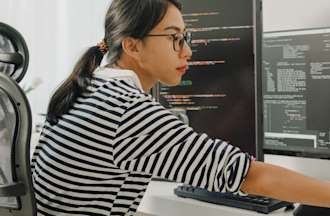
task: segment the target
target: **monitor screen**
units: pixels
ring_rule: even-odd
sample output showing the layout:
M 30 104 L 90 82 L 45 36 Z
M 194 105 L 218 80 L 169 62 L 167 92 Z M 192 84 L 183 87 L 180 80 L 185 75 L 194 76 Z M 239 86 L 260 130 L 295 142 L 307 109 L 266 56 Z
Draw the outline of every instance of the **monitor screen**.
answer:
M 257 157 L 257 145 L 256 98 L 255 49 L 255 36 L 258 29 L 254 21 L 256 14 L 253 0 L 210 0 L 206 2 L 199 0 L 183 0 L 183 17 L 188 31 L 192 32 L 192 50 L 193 54 L 187 73 L 183 76 L 181 84 L 175 87 L 170 87 L 160 84 L 156 92 L 157 97 L 164 106 L 171 109 L 184 110 L 188 117 L 190 126 L 198 132 L 207 134 L 212 138 L 217 138 L 228 141 L 232 144 Z
M 330 28 L 315 28 L 311 29 L 301 29 L 270 32 L 263 33 L 263 98 L 264 120 L 264 152 L 278 154 L 320 158 L 326 158 L 330 159 L 330 99 L 329 95 L 330 89 Z

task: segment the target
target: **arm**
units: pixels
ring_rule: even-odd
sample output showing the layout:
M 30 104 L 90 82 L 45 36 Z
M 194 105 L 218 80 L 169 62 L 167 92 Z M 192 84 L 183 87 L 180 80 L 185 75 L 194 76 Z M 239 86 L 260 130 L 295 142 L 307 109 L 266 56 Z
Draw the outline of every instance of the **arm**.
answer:
M 292 202 L 297 202 L 305 204 L 327 207 L 330 207 L 330 182 L 323 181 L 312 178 L 287 169 L 277 166 L 256 161 L 252 161 L 246 179 L 242 185 L 241 190 L 249 194 L 262 195 Z
M 181 122 L 178 118 L 158 104 L 147 98 L 140 99 L 129 106 L 123 114 L 120 121 L 113 144 L 114 160 L 116 166 L 121 169 L 150 175 L 168 179 L 207 189 L 211 191 L 224 191 L 237 192 L 243 180 L 247 173 L 250 162 L 250 157 L 246 154 L 241 152 L 239 148 L 233 146 L 219 139 L 211 139 L 205 134 L 199 134 L 193 131 L 194 130 Z

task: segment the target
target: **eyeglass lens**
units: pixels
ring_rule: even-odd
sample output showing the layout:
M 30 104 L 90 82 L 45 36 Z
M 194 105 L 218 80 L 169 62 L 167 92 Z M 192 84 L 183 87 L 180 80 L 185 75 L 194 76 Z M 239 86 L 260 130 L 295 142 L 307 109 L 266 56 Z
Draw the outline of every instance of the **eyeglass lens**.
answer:
M 182 50 L 185 41 L 188 45 L 189 47 L 191 44 L 191 33 L 189 32 L 185 32 L 187 33 L 184 33 L 176 35 L 176 37 L 174 41 L 175 44 L 174 45 L 175 50 L 178 51 Z

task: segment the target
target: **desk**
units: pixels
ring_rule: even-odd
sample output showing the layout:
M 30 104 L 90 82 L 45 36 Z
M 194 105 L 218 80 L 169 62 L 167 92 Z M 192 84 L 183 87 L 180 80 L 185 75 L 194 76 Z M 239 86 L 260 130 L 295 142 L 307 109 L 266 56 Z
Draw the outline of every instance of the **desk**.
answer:
M 145 195 L 142 200 L 140 205 L 138 209 L 139 212 L 153 215 L 162 216 L 265 216 L 266 214 L 259 213 L 252 211 L 223 206 L 213 204 L 199 201 L 188 198 L 181 198 L 176 196 L 173 191 L 180 184 L 178 183 L 155 181 L 151 181 L 149 185 Z M 292 211 L 285 212 L 283 208 L 268 214 L 270 216 L 291 216 L 293 215 Z

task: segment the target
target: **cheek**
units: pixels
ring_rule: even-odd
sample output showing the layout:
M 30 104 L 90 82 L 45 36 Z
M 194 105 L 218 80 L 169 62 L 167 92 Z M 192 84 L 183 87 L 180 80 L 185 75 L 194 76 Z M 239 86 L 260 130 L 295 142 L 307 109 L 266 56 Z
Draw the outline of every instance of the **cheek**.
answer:
M 167 51 L 168 48 L 166 49 L 159 46 L 155 46 L 155 48 L 151 49 L 144 53 L 143 57 L 141 63 L 142 61 L 143 68 L 149 72 L 150 73 L 160 75 L 164 74 L 164 71 L 168 71 L 168 72 L 173 73 L 173 67 L 175 70 L 175 61 L 174 57 L 176 57 L 171 53 Z M 171 70 L 172 68 L 172 72 L 167 70 Z
M 176 85 L 181 81 L 181 77 L 176 70 L 176 67 L 178 67 L 178 55 L 173 49 L 172 44 L 152 44 L 150 43 L 144 51 L 143 55 L 141 59 L 141 67 L 144 72 L 155 79 L 170 85 Z

